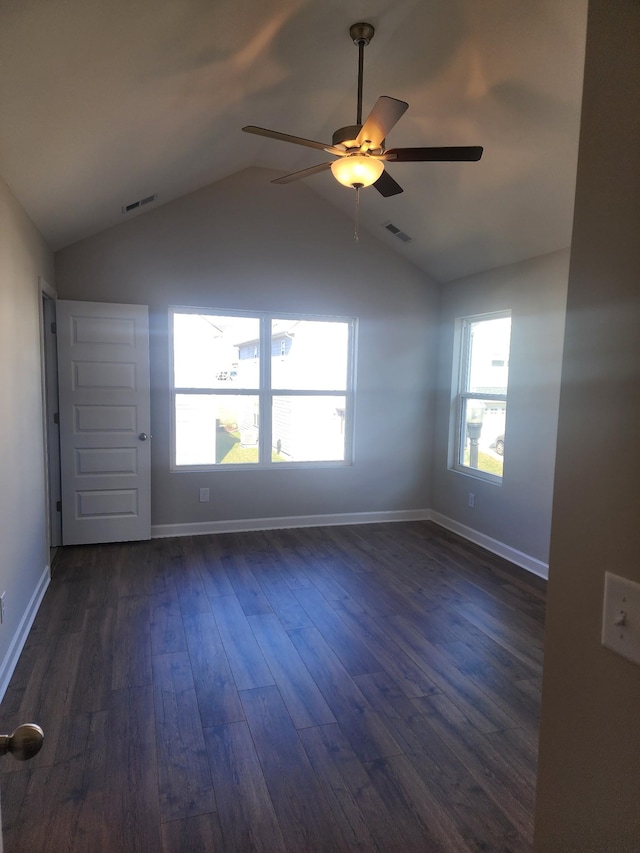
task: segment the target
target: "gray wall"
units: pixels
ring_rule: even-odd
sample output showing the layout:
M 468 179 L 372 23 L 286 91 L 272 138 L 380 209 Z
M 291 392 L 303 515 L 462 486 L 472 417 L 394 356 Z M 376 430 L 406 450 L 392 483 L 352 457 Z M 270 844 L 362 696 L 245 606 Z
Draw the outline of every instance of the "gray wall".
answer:
M 46 543 L 44 464 L 40 358 L 39 299 L 38 277 L 42 276 L 53 286 L 53 256 L 5 184 L 0 178 L 0 395 L 2 399 L 2 415 L 0 427 L 0 593 L 6 592 L 6 617 L 0 628 L 0 659 L 4 672 L 11 643 L 49 562 Z
M 252 168 L 63 250 L 55 255 L 59 298 L 149 304 L 151 322 L 152 428 L 152 521 L 153 525 L 324 514 L 427 509 L 431 499 L 430 463 L 433 438 L 433 377 L 435 372 L 437 289 L 419 270 L 365 235 L 354 244 L 352 221 L 331 208 L 302 184 L 271 186 L 269 171 Z M 199 473 L 169 473 L 169 424 L 167 306 L 174 304 L 228 309 L 239 308 L 358 316 L 359 324 L 355 442 L 355 458 L 352 468 Z M 200 486 L 211 487 L 211 503 L 198 503 Z
M 432 508 L 447 518 L 546 564 L 548 560 L 560 375 L 569 256 L 568 250 L 469 277 L 447 285 L 441 298 L 436 433 L 433 469 Z M 448 455 L 452 416 L 452 383 L 454 359 L 454 328 L 456 318 L 506 309 L 512 310 L 512 325 L 506 441 L 502 484 L 498 485 L 448 469 Z M 469 507 L 468 492 L 475 494 L 475 507 Z
M 560 407 L 549 582 L 536 825 L 536 849 L 543 851 L 635 851 L 640 850 L 640 668 L 601 646 L 600 637 L 604 574 L 607 569 L 640 583 L 640 456 L 638 452 L 640 433 L 640 166 L 638 148 L 640 121 L 640 6 L 637 0 L 591 0 L 589 12 L 583 104 Z

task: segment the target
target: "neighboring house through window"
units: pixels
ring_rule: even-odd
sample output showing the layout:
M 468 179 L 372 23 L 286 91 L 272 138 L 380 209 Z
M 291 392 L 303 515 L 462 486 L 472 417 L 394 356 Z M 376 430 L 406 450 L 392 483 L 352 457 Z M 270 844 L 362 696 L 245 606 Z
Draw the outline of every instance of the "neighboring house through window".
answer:
M 206 309 L 174 308 L 169 310 L 172 341 L 173 470 L 213 469 L 229 465 L 267 467 L 286 464 L 348 464 L 351 459 L 351 431 L 353 400 L 352 370 L 355 320 L 349 318 L 273 315 L 265 313 L 227 312 L 223 315 Z
M 462 318 L 457 323 L 458 374 L 453 435 L 453 468 L 495 482 L 500 482 L 503 474 L 506 422 L 511 324 L 510 311 Z

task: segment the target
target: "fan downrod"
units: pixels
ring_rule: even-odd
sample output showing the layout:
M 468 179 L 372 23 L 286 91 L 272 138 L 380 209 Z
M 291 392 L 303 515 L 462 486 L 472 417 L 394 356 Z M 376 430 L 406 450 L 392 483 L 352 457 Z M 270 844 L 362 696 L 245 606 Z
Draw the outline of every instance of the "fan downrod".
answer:
M 350 28 L 350 35 L 354 43 L 358 48 L 358 76 L 356 124 L 362 125 L 362 101 L 363 81 L 364 59 L 364 49 L 373 37 L 375 30 L 371 24 L 363 22 L 353 24 Z
M 368 23 L 361 22 L 353 24 L 350 28 L 350 35 L 355 45 L 358 46 L 361 44 L 368 45 L 373 37 L 375 32 L 374 27 Z

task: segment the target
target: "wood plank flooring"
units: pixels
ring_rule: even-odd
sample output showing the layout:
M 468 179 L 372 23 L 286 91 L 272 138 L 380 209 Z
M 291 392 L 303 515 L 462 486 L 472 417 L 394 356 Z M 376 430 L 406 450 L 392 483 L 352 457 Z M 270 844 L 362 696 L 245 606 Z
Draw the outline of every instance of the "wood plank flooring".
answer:
M 46 739 L 40 754 L 25 764 L 6 756 L 0 764 L 3 821 L 6 853 L 70 852 L 149 853 L 355 851 L 531 851 L 545 593 L 544 582 L 427 521 L 233 534 L 60 549 L 50 585 L 0 710 L 4 732 L 30 720 L 42 724 Z

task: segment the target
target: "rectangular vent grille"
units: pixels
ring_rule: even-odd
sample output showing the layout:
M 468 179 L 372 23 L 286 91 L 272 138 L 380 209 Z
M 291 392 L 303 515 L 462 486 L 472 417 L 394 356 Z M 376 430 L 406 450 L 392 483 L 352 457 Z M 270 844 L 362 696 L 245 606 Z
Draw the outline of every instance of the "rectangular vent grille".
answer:
M 383 227 L 400 240 L 405 243 L 411 242 L 412 238 L 392 223 L 388 222 L 383 224 L 382 228 Z
M 124 206 L 121 209 L 122 214 L 126 214 L 154 201 L 157 199 L 157 194 L 153 194 Z

